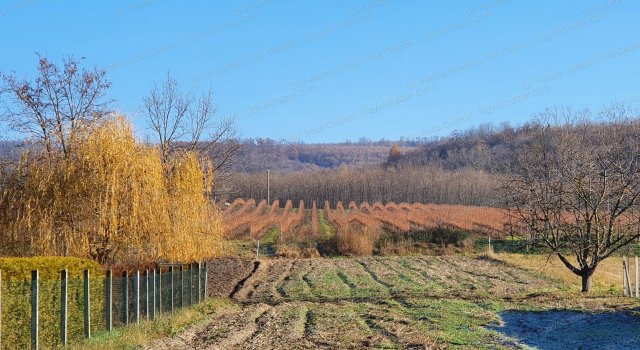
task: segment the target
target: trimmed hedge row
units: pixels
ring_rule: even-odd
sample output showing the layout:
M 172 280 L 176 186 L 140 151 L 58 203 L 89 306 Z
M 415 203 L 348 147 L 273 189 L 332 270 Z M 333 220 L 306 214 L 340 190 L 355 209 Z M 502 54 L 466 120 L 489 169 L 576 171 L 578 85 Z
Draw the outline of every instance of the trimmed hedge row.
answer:
M 71 341 L 84 338 L 84 325 L 83 302 L 84 298 L 83 279 L 83 270 L 90 270 L 92 329 L 99 330 L 104 329 L 104 309 L 104 269 L 97 263 L 89 260 L 67 257 L 35 257 L 31 258 L 0 258 L 0 269 L 2 273 L 2 283 L 0 291 L 2 295 L 2 309 L 0 313 L 2 320 L 2 349 L 25 349 L 30 347 L 31 303 L 31 270 L 38 270 L 40 275 L 39 292 L 40 317 L 39 340 L 42 348 L 55 348 L 60 346 L 60 294 L 61 290 L 60 271 L 66 268 L 69 272 L 68 289 L 68 339 Z

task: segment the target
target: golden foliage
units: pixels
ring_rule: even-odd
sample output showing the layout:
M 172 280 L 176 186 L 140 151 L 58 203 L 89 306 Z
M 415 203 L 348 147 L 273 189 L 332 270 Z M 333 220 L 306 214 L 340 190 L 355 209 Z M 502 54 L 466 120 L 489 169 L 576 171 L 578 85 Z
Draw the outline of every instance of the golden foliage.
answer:
M 210 257 L 219 253 L 222 230 L 219 214 L 207 197 L 213 183 L 212 166 L 191 152 L 178 153 L 168 164 L 163 163 L 157 150 L 136 140 L 129 122 L 121 117 L 108 120 L 74 139 L 73 152 L 65 157 L 50 155 L 44 156 L 35 150 L 25 154 L 13 172 L 4 180 L 0 220 L 2 246 L 9 248 L 0 253 L 16 255 L 56 255 L 90 257 L 101 262 L 135 263 L 159 259 L 174 261 L 185 261 Z
M 71 257 L 36 257 L 22 258 L 0 258 L 0 271 L 2 271 L 2 276 L 3 280 L 11 279 L 22 280 L 31 280 L 31 271 L 38 270 L 40 278 L 44 280 L 56 279 L 60 278 L 60 272 L 64 269 L 68 270 L 69 276 L 76 277 L 82 277 L 84 270 L 90 270 L 92 276 L 97 276 L 102 277 L 104 270 L 97 262 L 90 260 Z

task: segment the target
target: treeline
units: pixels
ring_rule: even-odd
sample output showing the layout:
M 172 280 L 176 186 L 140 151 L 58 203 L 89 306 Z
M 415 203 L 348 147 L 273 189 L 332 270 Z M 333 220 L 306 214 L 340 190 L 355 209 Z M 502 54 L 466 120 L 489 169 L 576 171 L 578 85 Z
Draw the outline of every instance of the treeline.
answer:
M 570 120 L 582 120 L 596 134 L 601 135 L 606 139 L 615 139 L 611 126 L 617 120 L 610 115 L 621 115 L 630 120 L 637 120 L 637 112 L 621 106 L 613 106 L 594 114 L 587 110 L 574 111 L 568 108 L 547 109 L 525 124 L 515 127 L 505 123 L 499 126 L 487 124 L 454 133 L 448 137 L 420 141 L 420 146 L 408 150 L 398 145 L 369 147 L 386 147 L 385 160 L 373 165 L 360 166 L 342 165 L 339 169 L 293 172 L 271 171 L 271 198 L 275 199 L 311 202 L 315 200 L 319 203 L 329 200 L 334 205 L 338 202 L 411 202 L 498 206 L 505 205 L 504 196 L 499 195 L 503 180 L 513 175 L 521 159 L 523 150 L 531 147 L 530 143 L 542 129 L 547 128 L 570 134 L 577 132 L 568 124 Z M 266 172 L 270 163 L 266 160 L 259 174 L 235 174 L 234 179 L 234 190 L 229 198 L 246 198 L 267 199 L 267 179 Z M 587 138 L 584 148 L 589 149 L 597 146 L 594 139 Z M 638 123 L 628 123 L 627 128 L 638 128 Z
M 346 204 L 353 200 L 357 203 L 365 202 L 400 203 L 404 202 L 441 203 L 493 206 L 501 205 L 500 199 L 494 195 L 495 189 L 499 184 L 499 177 L 484 171 L 470 169 L 448 170 L 437 167 L 406 167 L 387 170 L 379 166 L 374 167 L 358 168 L 346 168 L 308 172 L 283 173 L 271 171 L 270 178 L 270 200 L 279 199 L 284 202 L 289 199 L 296 203 L 303 199 L 307 203 L 323 203 L 326 199 L 334 206 L 339 200 Z M 236 190 L 232 196 L 226 199 L 242 198 L 267 199 L 267 172 L 235 175 Z
M 595 133 L 606 135 L 611 132 L 611 124 L 617 121 L 608 117 L 614 112 L 622 115 L 632 121 L 638 117 L 636 112 L 624 107 L 615 105 L 601 111 L 595 115 L 588 110 L 573 110 L 569 108 L 548 109 L 539 113 L 529 121 L 520 126 L 515 127 L 505 123 L 499 126 L 485 124 L 462 131 L 456 131 L 448 137 L 425 142 L 422 146 L 395 156 L 387 160 L 386 166 L 400 167 L 433 166 L 448 170 L 470 169 L 481 170 L 495 174 L 511 174 L 518 161 L 519 151 L 527 147 L 531 139 L 542 128 L 548 127 L 569 133 L 576 133 L 567 122 L 572 118 L 580 120 L 587 124 Z M 586 148 L 597 146 L 594 139 L 590 145 L 587 139 Z M 557 121 L 553 124 L 547 122 L 551 118 Z M 638 127 L 635 123 L 628 127 Z
M 404 153 L 393 159 L 389 165 L 402 167 L 411 166 L 435 166 L 450 170 L 469 168 L 495 173 L 509 173 L 515 158 L 514 148 L 520 147 L 519 140 L 526 134 L 530 133 L 535 126 L 534 121 L 519 127 L 514 127 L 507 123 L 496 126 L 492 124 L 485 124 L 462 131 L 455 131 L 448 137 L 429 140 L 417 148 Z
M 386 140 L 372 141 L 363 138 L 355 142 L 350 142 L 319 144 L 294 143 L 264 138 L 243 140 L 232 167 L 236 172 L 259 172 L 268 169 L 282 172 L 305 171 L 338 168 L 345 165 L 352 167 L 362 167 L 372 165 L 378 165 L 386 161 L 391 146 L 396 143 L 403 151 L 407 152 L 424 143 L 427 140 L 415 140 L 391 142 Z

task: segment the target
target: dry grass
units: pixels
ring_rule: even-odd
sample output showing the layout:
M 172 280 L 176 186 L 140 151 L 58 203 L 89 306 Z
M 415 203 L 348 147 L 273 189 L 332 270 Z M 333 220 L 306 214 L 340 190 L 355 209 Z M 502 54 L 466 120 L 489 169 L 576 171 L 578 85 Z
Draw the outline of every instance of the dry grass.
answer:
M 281 258 L 297 259 L 300 258 L 317 258 L 321 256 L 318 251 L 314 246 L 309 244 L 305 244 L 305 242 L 288 242 L 286 243 L 279 243 L 274 246 L 275 252 L 274 256 Z
M 537 272 L 562 280 L 579 289 L 581 281 L 579 277 L 567 269 L 557 256 L 525 254 L 514 254 L 501 253 L 492 255 L 494 258 L 518 267 Z M 593 277 L 593 287 L 599 289 L 622 289 L 622 262 L 620 257 L 612 257 L 600 263 Z M 632 262 L 631 276 L 635 276 L 634 265 Z
M 420 247 L 416 247 L 413 241 L 403 240 L 394 241 L 386 239 L 388 240 L 382 240 L 380 247 L 380 255 L 385 256 L 398 256 L 414 254 L 422 253 L 424 251 Z
M 379 229 L 363 227 L 359 227 L 358 225 L 351 225 L 346 228 L 338 230 L 336 234 L 336 243 L 337 249 L 341 254 L 349 256 L 371 256 L 381 235 L 381 231 Z
M 137 349 L 142 348 L 150 344 L 155 340 L 161 338 L 175 335 L 182 332 L 190 326 L 198 323 L 206 319 L 209 315 L 225 309 L 236 307 L 227 299 L 208 299 L 203 303 L 180 310 L 172 315 L 163 315 L 154 321 L 143 321 L 139 325 L 135 325 L 125 328 L 121 328 L 109 333 L 98 334 L 89 340 L 79 343 L 70 345 L 68 349 L 75 350 L 84 350 L 125 349 Z

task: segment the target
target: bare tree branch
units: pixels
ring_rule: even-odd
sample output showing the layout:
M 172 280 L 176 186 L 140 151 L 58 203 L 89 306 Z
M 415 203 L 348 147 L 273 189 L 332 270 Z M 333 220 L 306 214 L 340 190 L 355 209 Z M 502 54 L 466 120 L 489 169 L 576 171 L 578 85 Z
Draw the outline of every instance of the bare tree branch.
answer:
M 142 114 L 153 132 L 160 147 L 163 161 L 168 162 L 174 152 L 182 150 L 193 151 L 212 160 L 214 172 L 217 180 L 214 190 L 214 196 L 228 190 L 223 190 L 224 184 L 229 185 L 229 177 L 224 175 L 229 172 L 231 162 L 238 152 L 241 145 L 238 139 L 238 133 L 234 118 L 221 118 L 217 116 L 217 109 L 214 103 L 212 90 L 210 89 L 196 97 L 191 94 L 180 91 L 177 81 L 168 73 L 166 79 L 161 86 L 155 86 L 143 100 L 143 107 Z
M 0 117 L 15 131 L 40 144 L 47 154 L 51 155 L 53 150 L 60 150 L 65 159 L 72 150 L 70 146 L 80 130 L 91 127 L 110 112 L 108 106 L 113 101 L 106 98 L 106 91 L 112 86 L 106 79 L 106 71 L 95 68 L 91 70 L 81 70 L 74 58 L 65 58 L 61 67 L 52 63 L 45 57 L 39 55 L 38 76 L 32 81 L 17 78 L 14 74 L 0 74 L 3 102 Z
M 568 269 L 583 278 L 583 291 L 589 291 L 593 272 L 601 261 L 640 237 L 637 227 L 640 209 L 640 121 L 629 117 L 629 110 L 615 106 L 601 113 L 599 121 L 593 121 L 587 111 L 574 112 L 568 109 L 549 110 L 539 116 L 531 126 L 531 132 L 521 134 L 520 147 L 517 151 L 518 159 L 513 175 L 504 185 L 507 202 L 512 204 L 512 215 L 534 232 L 532 240 L 553 250 Z M 569 252 L 576 258 L 577 265 L 572 264 L 566 257 Z

